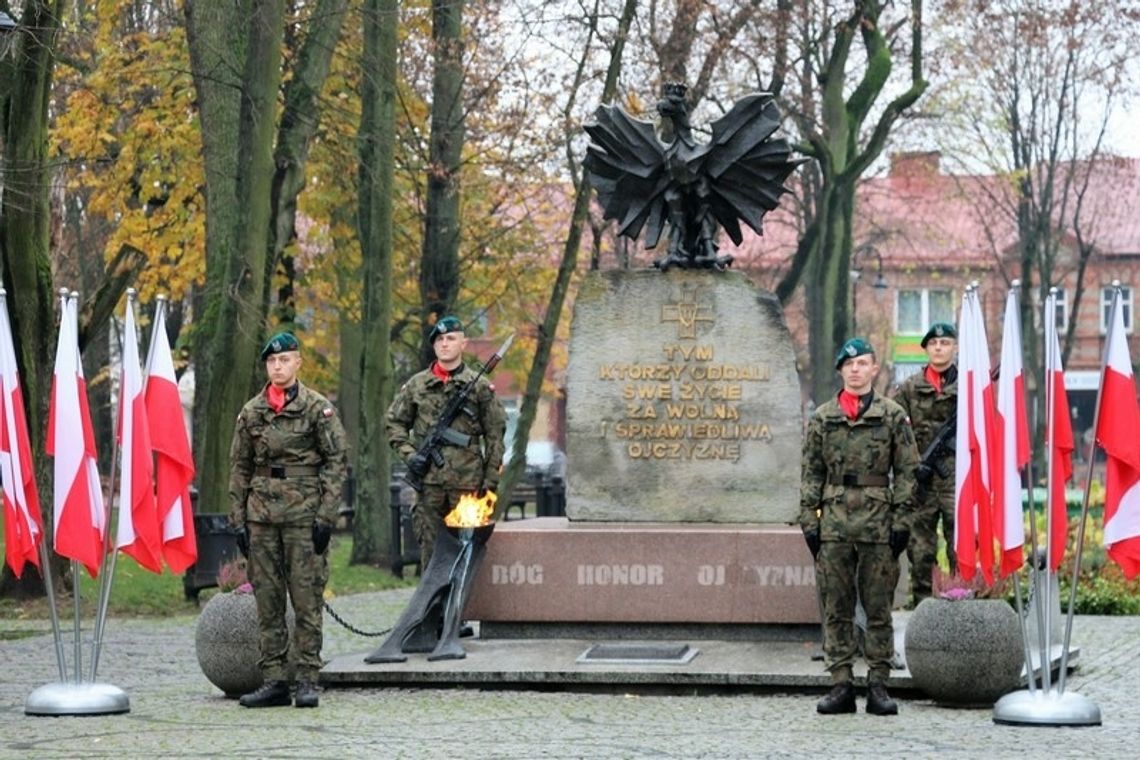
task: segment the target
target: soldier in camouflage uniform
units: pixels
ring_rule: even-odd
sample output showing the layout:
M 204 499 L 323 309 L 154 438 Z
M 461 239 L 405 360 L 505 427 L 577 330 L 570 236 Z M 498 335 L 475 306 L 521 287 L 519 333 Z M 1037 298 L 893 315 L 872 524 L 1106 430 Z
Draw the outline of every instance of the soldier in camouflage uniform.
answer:
M 906 378 L 893 398 L 910 416 L 919 453 L 925 452 L 945 422 L 957 416 L 957 368 L 954 362 L 957 346 L 955 327 L 949 323 L 938 322 L 931 325 L 920 343 L 928 355 L 928 363 L 922 371 Z M 946 478 L 934 470 L 928 487 L 919 489 L 909 546 L 907 552 L 911 570 L 911 586 L 914 607 L 931 595 L 933 569 L 937 561 L 938 545 L 938 525 L 940 521 L 951 573 L 956 570 L 956 556 L 954 550 L 955 502 L 955 461 L 952 437 L 948 448 L 940 463 L 945 466 Z
M 328 577 L 327 549 L 340 501 L 346 466 L 346 436 L 331 402 L 296 380 L 302 362 L 299 343 L 291 333 L 274 335 L 261 352 L 269 380 L 264 390 L 245 404 L 238 416 L 231 446 L 230 522 L 239 532 L 239 547 L 248 560 L 248 573 L 256 600 L 259 620 L 260 666 L 265 682 L 261 688 L 241 697 L 240 704 L 249 708 L 290 705 L 289 661 L 291 649 L 297 678 L 296 707 L 318 707 L 316 683 L 321 664 L 323 593 Z M 285 619 L 287 594 L 296 613 L 292 643 Z
M 454 431 L 468 438 L 466 445 L 448 443 L 442 446 L 443 467 L 422 461 L 426 455 L 416 453 L 418 448 L 452 396 L 476 377 L 477 372 L 463 364 L 462 355 L 467 343 L 462 323 L 455 316 L 445 316 L 438 320 L 429 335 L 436 357 L 431 366 L 410 378 L 398 392 L 387 412 L 386 428 L 390 446 L 411 469 L 427 466 L 422 492 L 417 495 L 413 511 L 413 526 L 420 548 L 421 568 L 427 568 L 442 518 L 455 507 L 461 494 L 496 489 L 504 453 L 505 411 L 488 379 L 484 376 L 468 398 L 467 407 L 450 426 Z
M 803 449 L 800 524 L 816 564 L 824 615 L 824 651 L 834 687 L 817 705 L 818 712 L 826 714 L 856 712 L 852 667 L 857 651 L 853 621 L 857 597 L 863 604 L 867 617 L 864 651 L 869 671 L 867 712 L 880 715 L 897 714 L 897 706 L 885 689 L 893 651 L 892 600 L 898 577 L 898 557 L 907 546 L 918 455 L 911 427 L 904 411 L 894 402 L 873 393 L 872 385 L 879 368 L 871 345 L 858 337 L 845 342 L 835 362 L 845 387 L 833 398 L 818 407 L 809 422 Z

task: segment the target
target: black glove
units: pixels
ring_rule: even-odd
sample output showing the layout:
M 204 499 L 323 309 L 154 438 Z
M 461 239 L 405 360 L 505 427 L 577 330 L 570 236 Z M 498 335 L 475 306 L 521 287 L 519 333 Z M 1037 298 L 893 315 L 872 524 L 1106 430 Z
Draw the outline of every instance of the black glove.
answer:
M 805 541 L 813 558 L 813 559 L 817 558 L 821 547 L 821 541 L 818 529 L 811 530 L 805 530 L 804 535 Z
M 332 526 L 319 520 L 315 520 L 312 525 L 312 540 L 315 553 L 320 555 L 325 553 L 331 540 L 332 530 Z
M 909 543 L 910 535 L 910 531 L 903 529 L 892 529 L 889 538 L 889 545 L 894 559 L 898 559 L 901 554 L 905 551 Z
M 431 463 L 431 459 L 427 454 L 416 451 L 407 461 L 407 467 L 409 472 L 420 478 L 428 472 Z
M 237 530 L 236 537 L 237 546 L 242 556 L 247 559 L 249 558 L 250 542 L 250 534 L 248 525 L 244 525 Z

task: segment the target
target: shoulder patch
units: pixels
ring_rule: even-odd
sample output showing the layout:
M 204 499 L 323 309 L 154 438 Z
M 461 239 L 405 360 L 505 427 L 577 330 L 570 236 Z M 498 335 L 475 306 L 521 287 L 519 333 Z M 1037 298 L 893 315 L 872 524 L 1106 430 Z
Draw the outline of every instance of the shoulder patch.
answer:
M 495 386 L 493 382 L 488 382 L 488 386 L 492 392 L 495 391 Z
M 324 407 L 322 411 L 322 415 L 327 418 L 333 416 L 334 412 L 331 407 Z

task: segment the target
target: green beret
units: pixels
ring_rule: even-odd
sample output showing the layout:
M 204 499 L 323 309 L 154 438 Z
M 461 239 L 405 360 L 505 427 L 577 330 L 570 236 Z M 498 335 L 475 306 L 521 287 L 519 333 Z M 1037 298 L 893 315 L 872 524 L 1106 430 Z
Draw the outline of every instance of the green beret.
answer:
M 433 327 L 429 334 L 429 343 L 433 344 L 438 337 L 444 334 L 455 332 L 464 332 L 464 327 L 461 321 L 455 316 L 448 315 L 440 318 Z
M 934 337 L 947 337 L 956 339 L 957 335 L 955 327 L 951 324 L 946 322 L 935 322 L 930 327 L 922 339 L 921 343 L 921 347 L 925 348 L 930 339 Z
M 269 356 L 288 351 L 300 351 L 300 344 L 296 337 L 290 332 L 280 332 L 272 337 L 265 345 L 260 354 L 260 359 L 264 362 Z
M 840 369 L 844 362 L 848 359 L 867 354 L 874 355 L 874 350 L 870 343 L 862 338 L 853 338 L 846 341 L 836 355 L 836 370 Z

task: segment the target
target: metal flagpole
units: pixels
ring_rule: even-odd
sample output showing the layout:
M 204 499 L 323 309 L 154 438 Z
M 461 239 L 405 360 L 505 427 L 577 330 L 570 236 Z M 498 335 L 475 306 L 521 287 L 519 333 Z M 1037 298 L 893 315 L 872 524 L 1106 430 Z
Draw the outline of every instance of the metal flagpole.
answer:
M 53 634 L 53 642 L 55 650 L 60 681 L 66 680 L 66 662 L 62 644 L 62 635 L 56 602 L 53 576 L 51 572 L 50 556 L 47 547 L 48 536 L 42 532 L 39 537 L 37 549 L 40 559 L 40 574 L 45 586 L 45 592 L 47 597 Z M 10 337 L 10 323 L 8 319 L 7 300 L 7 292 L 0 280 L 0 307 L 3 311 L 5 320 L 9 327 L 9 334 L 4 338 L 6 342 Z M 15 364 L 16 358 L 13 352 L 10 360 Z M 29 467 L 34 467 L 32 462 L 27 462 Z M 5 347 L 5 353 L 9 348 Z
M 59 683 L 47 684 L 36 689 L 26 698 L 24 714 L 53 716 L 68 715 L 97 715 L 129 712 L 129 700 L 125 692 L 116 686 L 86 681 L 82 679 L 80 573 L 79 562 L 73 559 L 71 563 L 73 582 L 74 612 L 74 682 L 68 682 L 65 675 Z M 60 292 L 62 308 L 61 325 L 63 319 L 74 319 L 75 311 L 69 307 L 69 301 L 77 301 L 79 293 L 62 288 Z M 86 477 L 82 470 L 78 476 Z M 62 647 L 59 654 L 62 664 Z M 107 564 L 104 556 L 102 564 Z
M 113 510 L 116 477 L 119 467 L 118 435 L 112 435 L 112 449 L 111 464 L 108 482 L 108 492 L 105 511 L 106 517 L 104 547 L 110 547 L 110 551 L 104 555 L 104 571 L 95 621 L 95 634 L 92 646 L 92 660 L 90 680 L 95 680 L 102 647 L 110 595 L 119 552 L 112 543 L 114 540 L 111 536 L 111 518 Z M 122 361 L 123 355 L 122 340 L 119 340 L 120 382 L 119 419 L 122 419 L 122 408 L 123 400 L 121 391 L 123 382 Z M 133 309 L 136 292 L 134 288 L 127 288 L 127 309 Z M 120 503 L 119 510 L 124 506 Z
M 1046 655 L 1042 660 L 1042 690 L 1032 694 L 1024 690 L 1005 695 L 994 706 L 993 719 L 995 723 L 1013 725 L 1070 726 L 1101 725 L 1100 708 L 1093 702 L 1074 692 L 1065 693 L 1051 685 L 1052 651 L 1050 611 L 1054 603 L 1051 583 L 1053 508 L 1055 421 L 1053 373 L 1059 370 L 1053 348 L 1058 345 L 1055 320 L 1057 288 L 1050 288 L 1045 308 L 1045 385 L 1046 439 L 1049 443 L 1046 450 L 1046 464 L 1048 471 L 1046 486 L 1046 553 L 1044 595 L 1044 629 L 1040 635 L 1046 643 Z
M 1067 665 L 1081 559 L 1083 552 L 1085 525 L 1088 517 L 1090 492 L 1097 446 L 1095 434 L 1098 428 L 1104 382 L 1107 367 L 1109 352 L 1113 339 L 1117 313 L 1122 295 L 1119 280 L 1114 280 L 1112 284 L 1114 291 L 1100 371 L 1100 377 L 1094 410 L 1093 425 L 1094 439 L 1089 453 L 1082 508 L 1072 569 L 1069 607 L 1067 612 L 1059 678 L 1059 692 L 1063 694 L 1065 690 Z
M 1022 592 L 1019 572 L 1014 571 L 1013 575 L 1015 595 L 1015 604 L 1021 631 L 1028 689 L 1031 694 L 1036 692 L 1036 680 L 1032 663 L 1031 647 L 1027 622 L 1022 600 Z M 1015 279 L 1011 284 L 1010 294 L 1013 298 L 1007 298 L 1007 312 L 1011 306 L 1014 308 L 1013 335 L 1005 334 L 1003 338 L 1003 353 L 1002 359 L 1004 363 L 1004 341 L 1013 340 L 1019 352 L 1019 362 L 1022 344 L 1017 313 L 1018 295 L 1020 281 Z M 1016 455 L 1016 443 L 1018 436 L 1016 412 L 1011 427 Z M 1016 393 L 1015 378 L 999 378 L 999 382 L 1010 381 L 1008 385 L 1002 386 L 1010 388 Z M 1008 511 L 1010 506 L 1004 500 L 1009 491 L 1007 487 L 1003 494 L 1004 511 Z M 1004 451 L 1008 451 L 1004 438 L 1001 443 Z M 1018 406 L 1020 400 L 1014 399 L 1014 411 Z M 1004 436 L 1008 436 L 1012 433 L 1007 429 Z M 1005 521 L 1005 513 L 1000 518 Z M 1020 549 L 1024 556 L 1024 547 Z M 1009 318 L 1007 313 L 1006 317 L 1007 323 Z M 1018 474 L 1019 478 L 1021 474 L 1020 468 Z M 1020 513 L 1020 499 L 1018 505 Z

